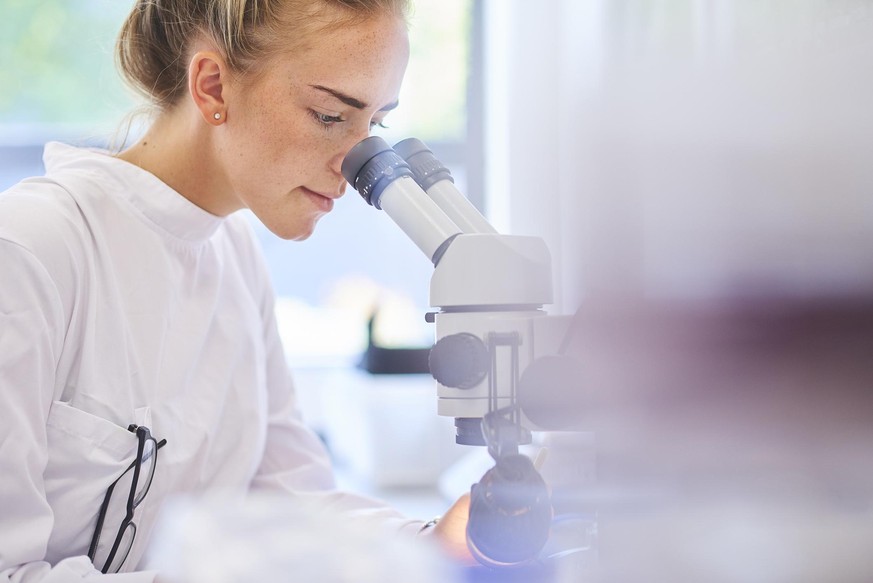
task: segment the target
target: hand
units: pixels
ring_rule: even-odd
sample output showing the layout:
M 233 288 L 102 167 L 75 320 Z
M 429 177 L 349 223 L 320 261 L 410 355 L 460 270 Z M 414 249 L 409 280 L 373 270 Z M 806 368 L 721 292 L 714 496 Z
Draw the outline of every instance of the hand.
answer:
M 426 530 L 423 534 L 434 537 L 446 555 L 463 566 L 473 566 L 478 564 L 468 549 L 466 541 L 466 530 L 469 516 L 470 500 L 470 493 L 465 493 L 450 507 L 435 526 Z

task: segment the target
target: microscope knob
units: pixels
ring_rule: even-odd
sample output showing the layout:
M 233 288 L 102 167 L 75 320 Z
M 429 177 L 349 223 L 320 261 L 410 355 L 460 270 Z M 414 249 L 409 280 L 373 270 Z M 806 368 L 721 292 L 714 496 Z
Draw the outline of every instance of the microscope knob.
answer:
M 463 389 L 469 389 L 481 383 L 487 374 L 490 364 L 489 351 L 480 338 L 470 333 L 458 333 L 440 338 L 431 349 L 429 356 L 429 368 L 432 375 L 438 382 L 447 387 Z

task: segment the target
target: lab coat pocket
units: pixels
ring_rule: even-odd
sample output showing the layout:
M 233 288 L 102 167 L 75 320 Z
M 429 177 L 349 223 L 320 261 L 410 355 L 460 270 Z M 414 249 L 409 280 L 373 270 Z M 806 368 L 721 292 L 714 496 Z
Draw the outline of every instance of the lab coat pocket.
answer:
M 137 448 L 137 439 L 134 433 L 108 420 L 74 407 L 67 402 L 55 401 L 51 407 L 46 425 L 47 429 L 48 461 L 44 475 L 46 498 L 54 513 L 54 525 L 46 557 L 51 562 L 72 555 L 86 554 L 103 498 L 109 486 L 134 460 Z M 131 423 L 145 424 L 150 414 L 147 407 L 131 413 Z M 111 517 L 107 517 L 107 524 L 118 523 Z

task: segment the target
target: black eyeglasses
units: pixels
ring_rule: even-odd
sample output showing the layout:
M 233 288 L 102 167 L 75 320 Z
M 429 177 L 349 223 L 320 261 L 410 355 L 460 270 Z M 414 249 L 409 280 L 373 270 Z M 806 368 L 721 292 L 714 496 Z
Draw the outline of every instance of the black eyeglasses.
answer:
M 127 429 L 135 433 L 138 440 L 137 456 L 131 464 L 109 487 L 100 508 L 96 526 L 87 555 L 95 566 L 102 562 L 102 573 L 118 572 L 128 555 L 136 535 L 136 525 L 133 521 L 134 511 L 148 493 L 155 471 L 158 450 L 166 444 L 165 439 L 158 442 L 153 438 L 148 428 L 132 424 Z M 114 490 L 119 481 L 133 469 L 129 494 L 126 503 L 126 514 L 119 527 L 113 543 L 107 554 L 105 547 L 97 549 Z

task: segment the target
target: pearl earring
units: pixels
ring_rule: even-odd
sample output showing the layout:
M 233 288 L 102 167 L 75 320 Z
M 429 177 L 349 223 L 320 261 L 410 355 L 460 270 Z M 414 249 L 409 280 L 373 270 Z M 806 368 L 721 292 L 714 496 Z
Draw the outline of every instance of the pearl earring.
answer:
M 220 120 L 221 118 L 221 113 L 217 112 L 213 116 L 215 120 Z

